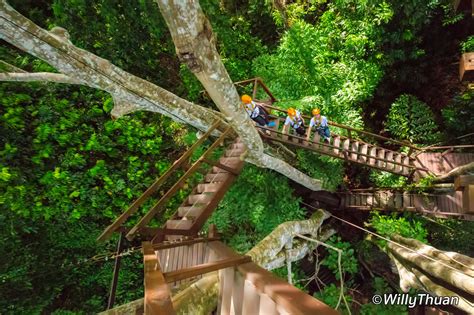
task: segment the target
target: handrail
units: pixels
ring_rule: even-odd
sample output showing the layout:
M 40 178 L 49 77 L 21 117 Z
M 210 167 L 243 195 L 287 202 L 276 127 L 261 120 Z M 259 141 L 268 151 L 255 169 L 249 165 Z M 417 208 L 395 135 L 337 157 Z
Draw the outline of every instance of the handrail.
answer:
M 452 146 L 435 146 L 423 148 L 420 149 L 423 151 L 435 150 L 442 149 L 450 149 L 467 148 L 474 148 L 474 145 L 454 145 Z
M 97 241 L 104 241 L 108 239 L 116 229 L 122 225 L 130 216 L 134 214 L 143 203 L 166 181 L 172 173 L 182 165 L 192 154 L 211 134 L 216 128 L 218 128 L 221 122 L 219 120 L 214 123 L 204 135 L 199 139 L 177 160 L 173 163 L 171 167 L 148 188 L 139 198 L 135 200 L 129 208 L 124 212 L 110 225 L 109 225 L 97 239 Z
M 350 127 L 350 126 L 339 124 L 334 122 L 328 121 L 328 124 L 337 127 L 350 131 L 354 131 L 354 132 L 371 136 L 377 139 L 385 141 L 389 141 L 400 145 L 409 147 L 411 149 L 419 151 L 420 148 L 410 143 L 405 141 L 401 141 L 389 138 L 362 130 Z M 270 98 L 271 103 L 277 102 L 277 100 L 270 91 L 261 78 L 257 77 L 255 78 L 249 79 L 233 83 L 236 85 L 246 85 L 254 83 L 253 98 L 255 98 L 257 88 L 259 84 L 265 91 Z M 286 110 L 284 109 L 263 103 L 265 107 L 286 113 Z M 306 115 L 302 115 L 304 118 L 311 119 L 311 117 Z
M 402 145 L 410 148 L 416 150 L 420 150 L 420 148 L 413 145 L 409 143 L 402 141 L 396 140 L 379 135 L 362 130 L 351 127 L 346 125 L 340 124 L 334 122 L 328 121 L 328 124 L 337 127 L 347 130 L 356 132 L 362 134 L 368 135 L 381 140 L 388 141 Z M 281 108 L 277 107 L 271 105 L 263 104 L 265 107 L 282 112 L 286 113 L 286 110 Z M 307 119 L 311 119 L 311 116 L 306 115 L 302 115 L 302 117 Z
M 153 217 L 160 211 L 161 211 L 166 203 L 181 187 L 185 180 L 187 180 L 201 165 L 208 156 L 222 143 L 229 133 L 233 131 L 232 127 L 228 127 L 221 135 L 205 152 L 180 178 L 161 198 L 139 221 L 128 233 L 125 237 L 129 240 L 133 240 L 136 232 L 142 227 L 148 224 Z
M 285 134 L 279 131 L 276 131 L 270 128 L 263 127 L 258 125 L 257 128 L 281 135 L 287 136 L 298 139 L 311 144 L 320 145 L 330 148 L 337 149 L 348 154 L 355 153 L 350 150 L 346 150 L 343 148 L 334 146 L 334 145 L 323 143 L 318 143 L 308 139 L 294 135 Z M 400 162 L 388 160 L 377 156 L 372 156 L 368 154 L 364 154 L 358 152 L 357 155 L 361 155 L 366 157 L 369 159 L 373 159 L 379 161 L 385 162 L 391 164 L 395 164 L 403 167 L 412 168 L 417 170 L 430 171 L 425 168 L 421 168 L 413 165 L 400 163 Z M 270 139 L 287 143 L 292 144 L 298 145 L 299 144 L 289 141 L 285 141 L 284 139 L 274 138 L 270 136 L 263 134 L 264 137 L 268 137 Z M 328 154 L 336 157 L 340 157 L 338 154 Z M 405 157 L 409 157 L 409 156 L 396 152 L 396 153 L 401 155 Z

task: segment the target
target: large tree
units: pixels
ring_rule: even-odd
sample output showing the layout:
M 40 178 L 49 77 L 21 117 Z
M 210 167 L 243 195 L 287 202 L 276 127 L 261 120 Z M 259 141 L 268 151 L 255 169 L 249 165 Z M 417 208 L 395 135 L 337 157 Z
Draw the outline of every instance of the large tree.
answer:
M 189 102 L 147 81 L 128 73 L 106 60 L 73 45 L 66 30 L 57 26 L 47 32 L 20 14 L 5 1 L 0 0 L 0 30 L 1 38 L 15 46 L 45 61 L 61 73 L 36 73 L 12 72 L 0 74 L 0 81 L 42 81 L 85 85 L 106 91 L 112 95 L 114 102 L 113 116 L 117 117 L 139 110 L 144 110 L 161 113 L 179 122 L 191 125 L 201 130 L 207 130 L 217 118 L 222 121 L 222 127 L 230 125 L 248 148 L 247 161 L 261 167 L 272 169 L 313 190 L 321 189 L 320 182 L 302 173 L 281 159 L 265 152 L 263 143 L 252 122 L 240 106 L 239 96 L 222 63 L 212 40 L 213 36 L 209 23 L 202 12 L 198 2 L 189 2 L 171 1 L 164 4 L 159 2 L 164 16 L 169 26 L 179 56 L 198 77 L 219 109 L 221 113 Z

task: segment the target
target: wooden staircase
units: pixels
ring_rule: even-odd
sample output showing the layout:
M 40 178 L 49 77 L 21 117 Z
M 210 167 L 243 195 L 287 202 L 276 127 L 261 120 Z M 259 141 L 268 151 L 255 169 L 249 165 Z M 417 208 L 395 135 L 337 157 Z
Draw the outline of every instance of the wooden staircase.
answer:
M 427 172 L 428 170 L 422 167 L 416 165 L 416 159 L 406 154 L 387 149 L 371 144 L 365 142 L 361 140 L 332 133 L 329 142 L 324 142 L 316 131 L 308 141 L 306 138 L 298 136 L 294 134 L 284 134 L 278 129 L 284 122 L 283 118 L 275 118 L 276 127 L 268 128 L 257 126 L 261 131 L 260 134 L 266 141 L 275 141 L 316 152 L 320 154 L 346 160 L 350 162 L 359 164 L 396 174 L 404 176 L 410 176 L 417 171 Z
M 345 160 L 352 163 L 355 163 L 399 175 L 410 177 L 415 173 L 424 175 L 431 174 L 430 170 L 417 163 L 417 159 L 412 157 L 412 153 L 419 150 L 419 148 L 409 143 L 388 138 L 362 130 L 356 129 L 349 126 L 343 125 L 333 122 L 328 122 L 331 127 L 331 138 L 329 143 L 323 142 L 317 132 L 308 140 L 294 134 L 288 135 L 281 132 L 286 114 L 286 110 L 272 105 L 277 101 L 260 77 L 234 83 L 238 89 L 249 85 L 253 85 L 252 98 L 258 103 L 266 108 L 269 113 L 273 111 L 279 113 L 283 117 L 271 116 L 277 125 L 272 128 L 268 128 L 257 126 L 263 139 L 270 142 L 274 141 L 309 150 L 325 155 Z M 410 148 L 408 154 L 397 152 L 372 144 L 363 141 L 362 138 L 371 138 L 376 140 L 404 146 Z M 256 100 L 259 95 L 259 87 L 269 98 L 265 100 Z M 302 115 L 305 120 L 305 126 L 309 126 L 309 121 L 311 117 Z M 336 134 L 334 130 L 340 130 L 346 133 L 347 136 Z
M 167 221 L 164 228 L 160 234 L 166 235 L 166 240 L 171 240 L 179 238 L 183 235 L 193 235 L 197 234 L 230 187 L 232 183 L 240 172 L 244 164 L 240 157 L 245 152 L 245 146 L 238 138 L 225 152 L 223 157 L 220 158 L 218 163 L 211 163 L 214 165 L 206 175 L 202 182 L 197 185 L 186 199 L 180 206 L 175 214 L 171 219 Z
M 176 170 L 186 166 L 192 154 L 218 127 L 221 123 L 217 122 L 158 179 L 123 213 L 110 225 L 104 231 L 98 238 L 98 242 L 106 240 L 116 231 L 127 232 L 126 236 L 130 241 L 138 235 L 149 236 L 153 237 L 155 242 L 166 240 L 172 240 L 186 236 L 196 236 L 206 221 L 223 197 L 244 166 L 244 161 L 240 158 L 246 149 L 237 137 L 216 162 L 210 158 L 213 153 L 233 131 L 229 126 L 220 136 L 202 155 L 199 159 L 186 169 L 185 173 L 179 179 L 139 220 L 131 229 L 124 227 L 125 223 L 158 189 Z M 153 218 L 162 215 L 168 202 L 185 184 L 192 175 L 200 171 L 203 163 L 211 166 L 201 181 L 195 186 L 190 194 L 183 202 L 172 217 L 160 228 L 147 227 Z

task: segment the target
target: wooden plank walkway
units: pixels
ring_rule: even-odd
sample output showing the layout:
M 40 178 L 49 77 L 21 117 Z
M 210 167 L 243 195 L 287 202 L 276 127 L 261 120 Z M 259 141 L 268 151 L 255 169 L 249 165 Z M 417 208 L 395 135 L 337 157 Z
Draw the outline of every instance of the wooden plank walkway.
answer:
M 266 128 L 257 126 L 263 139 L 270 141 L 277 141 L 291 146 L 310 150 L 325 155 L 345 160 L 373 168 L 404 176 L 410 176 L 416 171 L 425 173 L 429 170 L 423 170 L 423 166 L 414 164 L 417 160 L 406 154 L 394 151 L 370 144 L 358 139 L 351 138 L 332 133 L 329 142 L 323 142 L 319 134 L 316 131 L 308 141 L 303 137 L 292 134 L 283 134 L 279 128 L 284 122 L 284 118 L 275 118 L 276 127 L 272 128 Z
M 426 168 L 431 172 L 438 175 L 446 174 L 447 173 L 456 167 L 468 164 L 474 161 L 474 153 L 461 153 L 453 152 L 449 153 L 429 152 L 424 152 L 417 155 L 415 164 L 417 167 Z M 425 173 L 415 172 L 415 179 L 425 176 Z
M 417 194 L 387 190 L 367 190 L 369 191 L 345 192 L 336 193 L 340 198 L 339 210 L 368 210 L 391 211 L 411 211 L 442 218 L 451 218 L 474 221 L 474 214 L 464 212 L 463 207 L 462 191 L 453 191 L 436 194 Z

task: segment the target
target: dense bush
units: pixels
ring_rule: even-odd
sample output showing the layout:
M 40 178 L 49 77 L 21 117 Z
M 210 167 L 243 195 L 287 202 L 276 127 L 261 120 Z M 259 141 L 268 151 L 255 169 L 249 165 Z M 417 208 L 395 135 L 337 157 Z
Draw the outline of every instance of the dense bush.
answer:
M 403 140 L 408 140 L 413 143 L 430 144 L 434 143 L 440 140 L 440 134 L 431 109 L 424 103 L 420 101 L 415 97 L 410 95 L 401 95 L 391 106 L 386 125 L 387 128 L 394 137 Z

